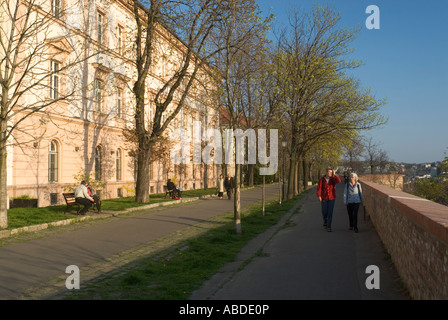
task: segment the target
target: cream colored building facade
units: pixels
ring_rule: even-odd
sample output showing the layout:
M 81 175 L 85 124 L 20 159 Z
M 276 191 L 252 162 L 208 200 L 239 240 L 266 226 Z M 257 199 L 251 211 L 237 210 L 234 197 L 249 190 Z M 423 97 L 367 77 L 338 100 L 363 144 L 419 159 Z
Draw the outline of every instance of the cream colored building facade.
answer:
M 8 147 L 8 197 L 12 198 L 26 195 L 32 198 L 37 198 L 39 207 L 64 203 L 62 193 L 77 184 L 85 172 L 90 173 L 91 179 L 103 182 L 101 197 L 105 199 L 133 195 L 136 175 L 134 158 L 129 154 L 133 147 L 123 134 L 123 130 L 133 126 L 134 97 L 131 89 L 135 80 L 135 69 L 132 62 L 134 44 L 131 40 L 135 23 L 131 6 L 122 0 L 101 1 L 75 0 L 41 0 L 41 12 L 51 12 L 54 17 L 50 27 L 41 40 L 46 42 L 46 47 L 52 58 L 41 62 L 42 66 L 53 72 L 45 87 L 23 99 L 24 105 L 38 99 L 50 101 L 59 95 L 70 93 L 70 98 L 50 105 L 35 113 L 20 124 L 21 130 L 17 130 Z M 176 183 L 186 189 L 196 189 L 206 187 L 214 187 L 220 170 L 218 166 L 201 164 L 174 165 L 168 161 L 155 161 L 151 167 L 150 193 L 161 193 L 168 177 L 174 179 Z M 166 30 L 162 28 L 159 33 L 159 51 L 148 80 L 148 99 L 146 113 L 149 122 L 154 114 L 154 106 L 151 102 L 151 98 L 178 65 L 182 57 L 182 43 Z M 167 133 L 174 128 L 192 129 L 194 120 L 201 121 L 205 126 L 219 127 L 219 109 L 211 100 L 205 99 L 205 94 L 198 85 L 191 93 L 185 106 L 172 123 Z M 77 59 L 78 63 L 65 70 L 66 66 Z M 203 80 L 208 75 L 205 69 L 201 76 Z M 16 119 L 22 116 L 18 113 Z

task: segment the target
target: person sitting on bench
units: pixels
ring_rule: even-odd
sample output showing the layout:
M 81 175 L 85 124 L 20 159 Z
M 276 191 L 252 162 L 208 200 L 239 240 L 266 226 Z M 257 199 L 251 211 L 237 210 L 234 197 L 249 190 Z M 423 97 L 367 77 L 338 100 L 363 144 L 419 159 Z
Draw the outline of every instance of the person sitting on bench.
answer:
M 81 181 L 81 184 L 75 188 L 75 201 L 80 204 L 84 206 L 84 208 L 78 213 L 81 215 L 85 215 L 86 213 L 94 203 L 94 199 L 88 194 L 87 185 L 86 181 Z
M 168 179 L 167 184 L 167 188 L 169 192 L 170 190 L 173 199 L 177 199 L 181 198 L 181 189 L 177 188 L 175 184 L 174 183 L 171 179 Z
M 94 200 L 93 206 L 94 205 L 95 205 L 99 214 L 101 211 L 101 201 L 99 196 L 98 195 L 90 185 L 86 184 L 87 189 L 88 191 L 88 195 L 92 197 Z

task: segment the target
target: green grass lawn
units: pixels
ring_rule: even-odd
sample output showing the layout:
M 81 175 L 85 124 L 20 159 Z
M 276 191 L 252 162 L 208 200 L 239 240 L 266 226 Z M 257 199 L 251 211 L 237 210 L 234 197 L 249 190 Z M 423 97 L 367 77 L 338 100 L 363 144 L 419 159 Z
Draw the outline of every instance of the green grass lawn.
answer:
M 64 214 L 67 205 L 56 205 L 58 206 L 53 206 L 38 208 L 14 208 L 8 210 L 8 230 L 39 224 L 48 223 L 72 218 L 77 216 L 72 213 L 76 213 L 75 208 L 71 208 L 70 212 L 72 214 Z M 155 203 L 169 201 L 173 201 L 167 197 L 165 200 L 165 193 L 160 194 L 151 194 L 149 202 L 145 203 L 137 203 L 134 201 L 135 197 L 127 197 L 103 200 L 101 209 L 104 211 L 122 211 L 129 208 L 133 208 Z M 216 189 L 214 188 L 210 188 L 206 190 L 202 189 L 190 190 L 184 191 L 182 194 L 183 198 L 196 197 L 203 195 L 211 195 L 215 193 Z
M 232 217 L 232 213 L 228 214 L 227 222 L 222 226 L 214 228 L 199 236 L 188 239 L 174 248 L 170 248 L 161 253 L 147 257 L 128 267 L 124 267 L 109 274 L 105 274 L 95 281 L 83 285 L 83 290 L 69 293 L 66 299 L 119 299 L 158 300 L 174 300 L 187 299 L 193 291 L 200 287 L 202 283 L 213 275 L 226 264 L 233 261 L 242 248 L 253 238 L 277 223 L 280 219 L 305 194 L 304 193 L 280 205 L 276 202 L 266 206 L 265 215 L 262 215 L 260 205 L 253 206 L 242 216 L 242 235 L 236 235 Z

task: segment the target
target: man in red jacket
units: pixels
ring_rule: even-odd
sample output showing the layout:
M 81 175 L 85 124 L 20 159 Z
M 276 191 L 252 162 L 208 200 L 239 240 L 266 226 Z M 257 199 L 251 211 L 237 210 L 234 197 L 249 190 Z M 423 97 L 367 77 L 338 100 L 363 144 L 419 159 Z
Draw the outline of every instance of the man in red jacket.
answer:
M 331 232 L 331 225 L 336 195 L 336 191 L 335 188 L 336 184 L 340 183 L 341 181 L 340 177 L 334 173 L 334 170 L 330 167 L 328 167 L 325 176 L 320 179 L 318 184 L 317 191 L 317 195 L 321 204 L 322 208 L 323 224 L 324 228 L 326 228 L 328 232 Z

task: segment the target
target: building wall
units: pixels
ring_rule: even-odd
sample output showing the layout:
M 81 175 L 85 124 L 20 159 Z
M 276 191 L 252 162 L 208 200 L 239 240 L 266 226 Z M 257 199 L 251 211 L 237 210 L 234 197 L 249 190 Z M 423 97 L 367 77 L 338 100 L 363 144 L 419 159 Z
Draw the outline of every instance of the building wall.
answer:
M 364 195 L 364 203 L 366 212 L 370 217 L 400 276 L 413 299 L 448 299 L 448 207 L 378 184 L 367 181 L 361 181 Z
M 62 192 L 67 191 L 78 183 L 83 172 L 95 174 L 95 149 L 100 146 L 103 189 L 101 193 L 103 199 L 132 195 L 135 188 L 135 163 L 129 152 L 134 146 L 123 136 L 123 129 L 132 127 L 135 102 L 131 88 L 136 75 L 132 62 L 133 52 L 131 39 L 135 24 L 131 8 L 121 1 L 86 1 L 68 0 L 62 2 L 67 10 L 60 20 L 56 19 L 49 30 L 41 40 L 49 43 L 45 51 L 62 66 L 81 54 L 89 58 L 60 73 L 60 93 L 72 93 L 69 99 L 51 105 L 27 118 L 20 125 L 21 130 L 16 131 L 8 149 L 8 198 L 25 195 L 38 198 L 38 206 L 50 205 L 51 194 L 57 197 L 57 203 L 63 203 Z M 217 168 L 213 165 L 208 166 L 207 183 L 205 175 L 205 165 L 188 165 L 180 170 L 178 166 L 164 160 L 153 162 L 150 190 L 155 193 L 162 192 L 168 178 L 173 178 L 187 189 L 216 186 Z M 160 88 L 182 58 L 182 44 L 166 30 L 160 28 L 158 50 L 148 83 L 148 97 L 146 111 L 148 122 L 154 114 L 154 104 L 150 102 L 156 90 Z M 168 132 L 183 125 L 189 131 L 193 120 L 205 121 L 207 125 L 220 125 L 217 108 L 198 88 L 191 92 L 183 112 L 171 123 Z M 48 82 L 22 100 L 23 105 L 50 99 L 50 86 Z M 50 144 L 53 140 L 57 146 L 57 180 L 49 181 Z M 98 13 L 104 17 L 102 44 L 97 43 L 98 34 L 97 25 Z M 121 156 L 121 179 L 116 178 L 116 160 L 117 150 Z M 97 87 L 102 87 L 102 101 L 100 109 L 96 99 Z M 42 69 L 50 69 L 50 61 L 41 61 Z M 122 29 L 122 40 L 119 47 L 118 27 Z M 117 103 L 120 95 L 122 112 L 118 112 Z M 27 113 L 19 113 L 15 121 Z M 170 109 L 176 106 L 176 99 Z M 205 81 L 211 85 L 214 81 Z

